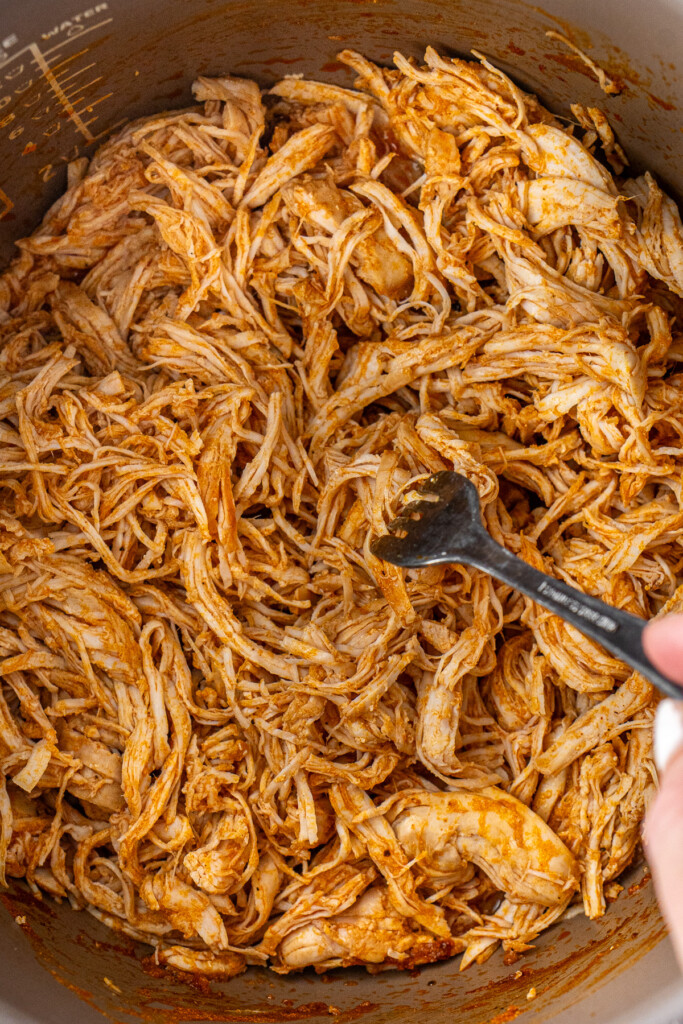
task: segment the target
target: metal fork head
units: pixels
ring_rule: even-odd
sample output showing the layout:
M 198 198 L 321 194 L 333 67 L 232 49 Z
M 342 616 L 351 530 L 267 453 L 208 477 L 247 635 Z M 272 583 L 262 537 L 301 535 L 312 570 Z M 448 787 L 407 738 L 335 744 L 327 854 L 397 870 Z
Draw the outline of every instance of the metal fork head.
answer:
M 371 542 L 370 550 L 376 557 L 400 566 L 415 567 L 453 561 L 467 561 L 466 556 L 486 535 L 481 522 L 481 513 L 478 493 L 475 487 L 466 477 L 451 471 L 443 471 L 433 475 L 422 484 L 418 491 L 423 497 L 406 505 L 401 512 L 387 527 L 389 533 Z

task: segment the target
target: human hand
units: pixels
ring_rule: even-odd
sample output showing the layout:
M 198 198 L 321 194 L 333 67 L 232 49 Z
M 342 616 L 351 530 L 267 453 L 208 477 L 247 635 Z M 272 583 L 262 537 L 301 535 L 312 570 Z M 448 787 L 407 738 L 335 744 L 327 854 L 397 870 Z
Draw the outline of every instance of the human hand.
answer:
M 662 912 L 667 922 L 678 961 L 683 971 L 683 701 L 665 700 L 661 701 L 656 714 L 654 736 L 654 755 L 660 778 L 660 789 L 646 819 L 645 826 L 646 853 L 652 870 L 656 890 Z M 654 621 L 646 627 L 643 637 L 643 646 L 648 657 L 658 669 L 674 681 L 683 683 L 683 615 L 671 615 Z

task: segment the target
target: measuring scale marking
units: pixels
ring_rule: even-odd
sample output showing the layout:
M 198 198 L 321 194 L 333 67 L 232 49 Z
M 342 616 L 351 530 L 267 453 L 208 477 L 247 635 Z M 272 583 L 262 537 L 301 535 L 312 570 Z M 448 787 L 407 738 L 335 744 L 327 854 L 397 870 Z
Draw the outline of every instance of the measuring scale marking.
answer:
M 82 147 L 95 143 L 126 122 L 124 118 L 98 132 L 93 126 L 99 117 L 92 109 L 111 96 L 112 92 L 93 96 L 93 90 L 104 83 L 104 77 L 97 74 L 97 62 L 87 58 L 90 50 L 87 37 L 102 30 L 114 20 L 112 16 L 99 16 L 108 10 L 108 4 L 102 3 L 89 10 L 94 23 L 85 11 L 42 34 L 42 38 L 21 46 L 16 33 L 6 35 L 0 44 L 0 131 L 12 142 L 16 142 L 18 160 L 36 151 L 42 142 L 63 131 L 69 123 L 76 135 L 75 144 L 67 146 L 55 163 L 48 162 L 36 172 L 45 183 L 57 173 L 59 166 L 79 156 Z M 6 192 L 0 188 L 0 220 L 7 216 L 15 204 Z M 18 44 L 20 48 L 13 52 L 9 49 Z
M 59 83 L 50 69 L 41 52 L 36 44 L 32 43 L 27 49 L 32 53 L 34 60 L 40 69 L 67 113 L 69 117 L 85 139 L 89 142 L 93 141 L 94 137 L 87 126 L 82 120 L 79 113 L 75 109 L 67 97 Z
M 0 219 L 10 212 L 14 208 L 14 203 L 0 187 L 0 203 L 2 203 L 2 207 L 0 210 Z
M 98 137 L 89 129 L 97 117 L 85 121 L 82 116 L 96 105 L 113 94 L 109 93 L 91 102 L 86 102 L 84 97 L 78 94 L 102 81 L 102 76 L 95 77 L 85 85 L 76 88 L 78 83 L 74 80 L 96 66 L 96 62 L 90 62 L 75 71 L 69 70 L 69 74 L 60 80 L 59 69 L 67 70 L 67 65 L 89 51 L 87 46 L 53 67 L 69 44 L 78 43 L 85 36 L 102 28 L 112 22 L 114 18 L 108 17 L 45 49 L 41 49 L 37 42 L 30 43 L 0 62 L 0 76 L 4 77 L 6 82 L 12 82 L 23 74 L 25 66 L 23 62 L 17 67 L 22 57 L 31 57 L 30 64 L 36 67 L 78 133 L 86 143 L 91 143 Z M 21 89 L 15 85 L 13 91 L 16 97 L 29 89 L 33 83 L 33 79 Z M 8 126 L 17 116 L 3 119 L 0 114 L 0 127 Z M 24 126 L 19 123 L 13 130 L 17 135 L 22 134 Z M 64 88 L 67 81 L 71 83 L 71 97 Z M 84 105 L 79 110 L 74 103 L 76 99 Z M 56 132 L 43 131 L 48 136 Z

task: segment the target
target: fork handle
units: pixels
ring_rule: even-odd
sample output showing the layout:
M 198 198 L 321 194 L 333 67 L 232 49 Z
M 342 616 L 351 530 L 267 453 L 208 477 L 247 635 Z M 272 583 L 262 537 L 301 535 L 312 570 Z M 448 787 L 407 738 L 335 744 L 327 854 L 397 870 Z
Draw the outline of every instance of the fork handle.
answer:
M 667 695 L 679 700 L 683 697 L 683 687 L 677 685 L 659 672 L 645 654 L 642 637 L 646 621 L 609 605 L 537 570 L 508 551 L 483 532 L 477 546 L 476 554 L 467 557 L 467 563 L 486 572 L 522 592 L 531 599 L 575 626 L 648 679 Z

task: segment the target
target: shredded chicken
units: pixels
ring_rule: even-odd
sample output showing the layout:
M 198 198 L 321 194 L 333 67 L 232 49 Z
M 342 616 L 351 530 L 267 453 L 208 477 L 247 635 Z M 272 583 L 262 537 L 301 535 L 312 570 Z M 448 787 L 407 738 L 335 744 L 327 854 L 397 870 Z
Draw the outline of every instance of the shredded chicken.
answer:
M 568 47 L 572 52 L 578 56 L 581 60 L 594 74 L 602 91 L 607 95 L 614 94 L 619 94 L 623 89 L 623 85 L 611 77 L 591 58 L 565 35 L 555 30 L 551 30 L 544 32 L 547 38 L 560 42 Z
M 542 930 L 580 905 L 595 918 L 638 849 L 639 827 L 656 782 L 651 747 L 653 687 L 567 624 L 481 572 L 456 565 L 404 572 L 371 556 L 369 546 L 429 473 L 454 468 L 477 485 L 490 534 L 533 565 L 643 619 L 683 606 L 683 374 L 683 229 L 677 208 L 650 176 L 614 178 L 602 158 L 621 171 L 627 163 L 601 110 L 580 108 L 581 138 L 488 63 L 445 59 L 429 48 L 422 66 L 397 54 L 391 71 L 344 50 L 339 59 L 356 71 L 358 91 L 290 77 L 266 92 L 240 78 L 198 79 L 195 108 L 139 120 L 69 170 L 69 185 L 0 280 L 0 881 L 16 878 L 154 947 L 160 964 L 225 977 L 258 963 L 282 971 L 356 964 L 408 966 L 462 953 L 464 966 L 503 948 L 526 951 Z

